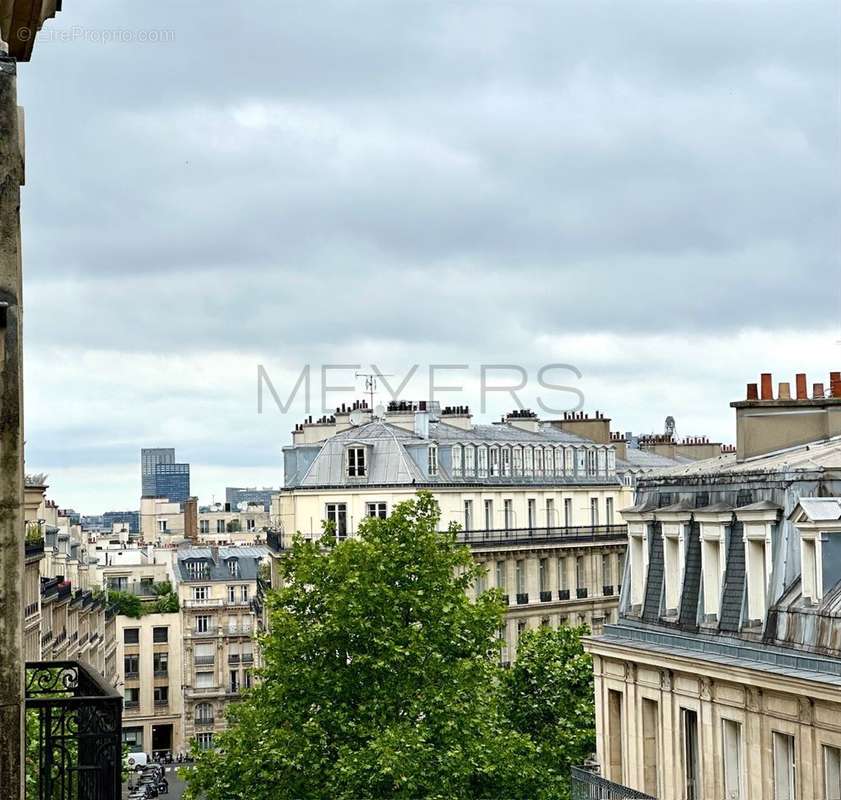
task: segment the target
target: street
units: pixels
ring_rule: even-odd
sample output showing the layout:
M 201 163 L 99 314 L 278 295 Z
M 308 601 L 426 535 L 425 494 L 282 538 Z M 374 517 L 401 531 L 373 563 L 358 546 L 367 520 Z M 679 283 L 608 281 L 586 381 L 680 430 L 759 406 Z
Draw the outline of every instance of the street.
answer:
M 180 800 L 182 797 L 187 784 L 178 776 L 178 770 L 184 768 L 177 765 L 170 765 L 165 767 L 165 777 L 169 784 L 169 793 L 160 797 L 169 800 Z M 123 800 L 127 800 L 130 785 L 136 780 L 136 776 L 131 776 L 129 783 L 123 785 Z

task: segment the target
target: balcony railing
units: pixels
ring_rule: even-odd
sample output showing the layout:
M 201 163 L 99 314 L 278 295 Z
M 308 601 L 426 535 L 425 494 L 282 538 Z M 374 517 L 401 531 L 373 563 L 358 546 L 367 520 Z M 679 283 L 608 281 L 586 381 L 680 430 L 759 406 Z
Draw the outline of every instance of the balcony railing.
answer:
M 571 800 L 657 800 L 649 795 L 609 781 L 586 769 L 573 766 L 571 778 Z
M 516 601 L 518 605 L 528 604 L 529 601 L 529 597 L 528 593 L 517 593 L 516 597 Z
M 584 542 L 605 539 L 623 538 L 627 536 L 627 525 L 593 525 L 589 526 L 497 529 L 491 530 L 462 531 L 457 534 L 458 541 L 476 547 L 487 545 L 523 542 Z
M 588 596 L 588 592 L 587 588 L 578 588 L 576 591 L 576 595 L 578 599 L 586 599 Z
M 552 591 L 540 591 L 540 602 L 550 602 L 552 599 Z
M 208 656 L 194 656 L 194 661 L 197 666 L 212 666 L 215 662 L 215 655 L 210 655 Z
M 614 587 L 611 585 L 605 585 L 601 588 L 603 588 L 603 595 L 606 596 L 612 596 L 614 593 Z
M 84 664 L 70 661 L 32 662 L 26 664 L 26 720 L 28 741 L 36 743 L 38 753 L 28 752 L 26 765 L 28 785 L 33 789 L 26 797 L 41 800 L 110 800 L 121 796 L 121 753 L 122 697 Z
M 559 589 L 558 592 L 558 600 L 565 601 L 570 599 L 570 591 L 567 589 Z
M 240 656 L 237 654 L 228 654 L 228 664 L 231 665 L 240 664 Z
M 196 717 L 194 723 L 196 727 L 208 726 L 214 724 L 214 719 L 212 716 Z

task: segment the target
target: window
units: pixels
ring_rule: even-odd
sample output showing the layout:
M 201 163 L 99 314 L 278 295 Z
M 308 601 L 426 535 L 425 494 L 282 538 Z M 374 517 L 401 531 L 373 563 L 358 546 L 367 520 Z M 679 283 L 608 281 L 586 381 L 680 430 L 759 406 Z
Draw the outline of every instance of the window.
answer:
M 502 476 L 511 476 L 511 451 L 509 447 L 504 447 L 501 452 L 502 460 Z
M 471 531 L 473 527 L 473 500 L 464 500 L 464 531 Z
M 576 569 L 576 586 L 578 590 L 586 589 L 585 560 L 583 556 L 576 557 L 575 565 Z
M 209 599 L 210 593 L 210 587 L 206 586 L 196 586 L 192 588 L 192 599 L 196 601 L 205 601 Z
M 553 476 L 554 472 L 554 450 L 551 448 L 547 448 L 545 451 L 545 473 L 547 477 Z
M 139 706 L 139 687 L 124 687 L 124 706 L 127 708 Z
M 345 503 L 331 503 L 326 505 L 326 517 L 327 521 L 332 527 L 334 535 L 341 539 L 346 538 L 347 534 L 347 511 Z
M 591 498 L 590 503 L 590 515 L 591 519 L 590 524 L 595 527 L 599 525 L 599 517 L 598 498 Z
M 128 748 L 129 752 L 139 752 L 143 750 L 143 727 L 134 727 L 130 728 L 122 728 L 122 741 Z
M 523 595 L 526 591 L 526 573 L 525 561 L 522 559 L 517 559 L 515 566 L 516 590 L 517 595 Z
M 741 738 L 741 724 L 736 721 L 724 718 L 722 722 L 723 768 L 723 774 L 725 793 L 725 800 L 741 800 L 742 796 Z
M 229 674 L 229 693 L 235 693 L 239 692 L 240 686 L 240 678 L 238 670 L 231 670 Z
M 158 529 L 159 533 L 163 533 L 167 532 L 167 521 L 165 520 L 159 520 L 158 523 Z
M 364 477 L 366 474 L 366 453 L 364 447 L 351 447 L 347 449 L 347 473 L 348 477 Z
M 212 705 L 209 703 L 200 703 L 195 706 L 195 721 L 200 724 L 202 723 L 206 724 L 212 722 L 214 718 Z
M 584 476 L 586 473 L 587 457 L 587 453 L 584 449 L 576 448 L 575 451 L 575 471 L 578 476 Z
M 557 521 L 555 517 L 555 503 L 554 499 L 550 498 L 546 500 L 546 524 L 547 528 L 553 528 L 557 526 Z
M 504 499 L 504 524 L 505 530 L 510 530 L 514 527 L 513 508 L 513 501 L 510 499 Z
M 560 591 L 568 590 L 569 586 L 567 578 L 567 557 L 562 557 L 558 559 L 558 587 Z
M 203 520 L 205 519 L 201 520 L 200 519 L 199 528 L 201 534 L 209 534 L 210 528 L 209 520 Z
M 542 477 L 544 473 L 544 452 L 542 448 L 538 447 L 539 448 L 535 448 L 534 454 L 535 464 L 534 466 L 535 470 L 535 475 L 538 477 Z
M 383 519 L 387 518 L 387 502 L 368 502 L 366 505 L 366 515 L 370 518 L 378 518 Z
M 134 644 L 139 644 L 139 628 L 128 628 L 124 630 L 124 643 L 129 645 Z
M 493 510 L 493 501 L 487 498 L 484 503 L 485 530 L 489 531 L 494 529 Z
M 490 474 L 493 478 L 499 475 L 499 449 L 495 447 L 490 449 Z
M 252 518 L 246 520 L 246 530 L 252 532 L 256 530 L 256 520 Z
M 564 451 L 564 474 L 568 476 L 574 475 L 575 471 L 576 459 L 575 450 L 572 448 L 566 448 Z
M 124 673 L 126 678 L 138 677 L 139 673 L 139 655 L 133 654 L 135 655 L 126 655 L 124 658 Z
M 528 528 L 533 531 L 537 525 L 536 512 L 536 501 L 533 499 L 528 499 L 527 506 Z
M 618 783 L 623 783 L 622 732 L 622 693 L 612 689 L 608 689 L 608 754 L 609 769 L 608 776 L 611 781 Z
M 841 800 L 841 749 L 829 746 L 823 746 L 824 764 L 824 786 L 825 796 L 824 800 Z
M 506 563 L 503 559 L 496 562 L 496 588 L 500 589 L 504 593 L 506 590 L 507 575 L 506 574 Z
M 608 525 L 614 525 L 614 499 L 611 497 L 605 499 L 606 512 L 606 516 L 605 523 Z
M 602 572 L 603 590 L 604 594 L 612 594 L 613 590 L 613 586 L 611 564 L 611 555 L 607 553 L 602 553 Z
M 681 709 L 682 727 L 682 748 L 684 780 L 685 800 L 701 800 L 699 781 L 698 746 L 698 733 L 697 712 L 687 709 Z
M 778 731 L 774 731 L 772 735 L 773 741 L 773 756 L 774 800 L 796 800 L 795 785 L 796 766 L 795 761 L 795 742 L 793 736 Z
M 154 704 L 157 706 L 161 706 L 168 705 L 168 686 L 154 686 Z
M 462 477 L 462 449 L 461 445 L 454 445 L 452 448 L 452 473 L 454 477 Z
M 542 557 L 539 561 L 539 590 L 541 594 L 548 591 L 548 559 Z
M 198 749 L 205 751 L 211 750 L 213 747 L 213 740 L 214 736 L 212 732 L 202 732 L 197 734 L 196 741 Z
M 196 672 L 196 682 L 195 684 L 196 688 L 212 688 L 216 686 L 216 682 L 215 673 L 211 671 L 203 671 L 199 672 Z
M 207 615 L 196 616 L 196 632 L 201 633 L 209 633 L 212 629 L 211 617 Z
M 252 685 L 252 671 L 249 669 L 245 669 L 243 672 L 243 688 L 250 689 Z
M 228 585 L 227 590 L 227 595 L 228 603 L 232 603 L 236 602 L 236 587 Z
M 153 643 L 168 643 L 168 627 L 153 627 Z
M 249 602 L 249 585 L 244 585 L 240 587 L 240 600 L 243 602 Z
M 216 533 L 226 533 L 226 523 L 224 519 L 218 519 L 216 522 Z
M 573 526 L 573 512 L 572 499 L 566 498 L 564 501 L 564 524 L 567 528 Z
M 227 563 L 228 567 L 228 574 L 233 577 L 239 577 L 239 564 L 238 560 L 234 558 L 230 558 Z
M 475 475 L 476 466 L 475 455 L 475 448 L 472 446 L 466 446 L 464 449 L 464 474 L 467 476 L 471 476 Z
M 596 451 L 592 449 L 588 449 L 586 452 L 586 474 L 591 477 L 597 475 L 597 455 Z
M 438 450 L 437 446 L 433 444 L 428 447 L 428 476 L 438 476 Z
M 487 570 L 483 569 L 483 572 L 477 577 L 475 585 L 476 596 L 483 594 L 487 589 Z M 483 568 L 484 568 L 484 564 L 482 564 Z
M 521 447 L 514 447 L 512 456 L 513 464 L 513 474 L 516 476 L 521 476 L 523 469 L 523 453 Z
M 153 653 L 153 668 L 155 676 L 165 675 L 168 674 L 168 653 L 165 652 Z
M 478 477 L 488 477 L 488 454 L 487 447 L 481 445 L 478 449 Z
M 642 698 L 642 712 L 643 788 L 644 792 L 656 797 L 658 793 L 658 773 L 657 756 L 659 745 L 658 705 L 656 701 L 646 698 Z M 596 621 L 594 617 L 594 629 L 596 626 Z
M 534 450 L 530 447 L 526 447 L 524 450 L 524 476 L 534 476 Z

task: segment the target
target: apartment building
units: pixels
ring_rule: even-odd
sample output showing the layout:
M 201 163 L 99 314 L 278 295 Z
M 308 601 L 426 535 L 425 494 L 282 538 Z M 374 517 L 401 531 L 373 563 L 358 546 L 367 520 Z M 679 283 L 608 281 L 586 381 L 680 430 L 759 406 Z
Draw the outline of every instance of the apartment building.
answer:
M 474 425 L 468 408 L 422 402 L 395 402 L 376 417 L 364 402 L 337 409 L 336 415 L 296 426 L 291 446 L 284 448 L 285 483 L 276 500 L 272 516 L 281 523 L 282 535 L 269 535 L 269 547 L 280 558 L 295 532 L 311 537 L 320 537 L 324 523 L 332 523 L 338 538 L 355 535 L 359 522 L 369 516 L 386 516 L 397 503 L 413 498 L 420 489 L 430 490 L 441 507 L 442 528 L 455 521 L 462 529 L 461 537 L 488 571 L 483 586 L 498 586 L 508 598 L 505 659 L 514 658 L 519 635 L 530 626 L 586 623 L 598 630 L 605 621 L 615 621 L 626 536 L 618 511 L 633 496 L 616 475 L 615 449 L 540 421 L 532 411 L 515 411 L 493 425 Z
M 265 534 L 270 525 L 270 513 L 260 504 L 247 505 L 241 510 L 232 508 L 227 504 L 202 508 L 196 511 L 194 531 L 190 529 L 189 518 L 191 514 L 187 505 L 159 498 L 141 498 L 141 538 L 145 544 L 176 546 L 187 539 L 209 545 L 256 545 L 265 541 Z
M 620 621 L 586 643 L 594 661 L 599 764 L 604 778 L 663 800 L 835 800 L 841 796 L 841 494 L 841 373 L 833 372 L 829 392 L 821 382 L 808 389 L 806 375 L 797 375 L 794 393 L 789 383 L 781 383 L 775 395 L 771 374 L 763 374 L 760 384 L 749 384 L 746 399 L 732 404 L 736 411 L 737 450 L 639 479 L 635 504 L 621 512 L 629 527 L 628 556 L 620 604 Z
M 177 752 L 184 749 L 183 728 L 184 727 L 182 613 L 146 614 L 138 619 L 119 616 L 117 623 L 117 662 L 124 701 L 123 724 L 123 740 L 132 752 Z
M 265 548 L 234 547 L 189 547 L 178 550 L 175 565 L 176 583 L 182 610 L 182 630 L 184 703 L 183 742 L 195 741 L 203 749 L 212 748 L 215 734 L 225 728 L 224 711 L 227 704 L 236 700 L 241 691 L 250 687 L 259 661 L 254 635 L 257 625 L 255 602 L 258 592 L 259 564 L 266 553 Z

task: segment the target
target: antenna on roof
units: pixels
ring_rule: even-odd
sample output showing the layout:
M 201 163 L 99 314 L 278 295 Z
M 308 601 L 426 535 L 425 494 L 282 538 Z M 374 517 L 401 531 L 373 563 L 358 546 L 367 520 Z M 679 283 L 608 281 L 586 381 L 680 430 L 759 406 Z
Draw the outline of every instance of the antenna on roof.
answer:
M 378 372 L 374 373 L 362 373 L 358 372 L 354 374 L 356 378 L 365 378 L 365 391 L 369 396 L 369 408 L 373 410 L 374 408 L 374 397 L 377 390 L 377 378 L 387 377 L 391 377 L 393 374 L 386 374 Z

